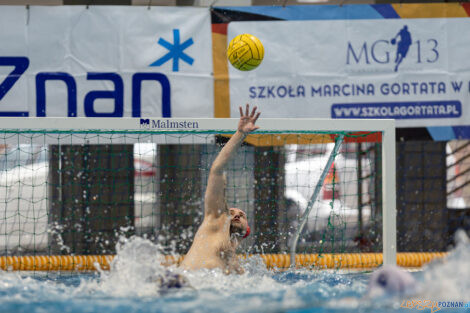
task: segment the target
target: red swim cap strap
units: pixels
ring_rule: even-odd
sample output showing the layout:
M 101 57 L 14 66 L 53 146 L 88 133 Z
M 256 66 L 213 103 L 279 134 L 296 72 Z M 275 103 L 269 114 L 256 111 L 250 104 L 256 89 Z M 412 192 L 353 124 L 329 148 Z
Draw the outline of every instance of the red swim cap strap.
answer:
M 244 236 L 243 235 L 243 239 L 249 236 L 251 231 L 250 227 L 248 225 L 246 231 L 246 232 Z

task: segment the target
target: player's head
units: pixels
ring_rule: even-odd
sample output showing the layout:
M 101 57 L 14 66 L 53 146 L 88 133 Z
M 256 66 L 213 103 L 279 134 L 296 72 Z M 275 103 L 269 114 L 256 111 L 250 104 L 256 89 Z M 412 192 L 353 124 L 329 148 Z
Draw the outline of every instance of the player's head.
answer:
M 247 217 L 245 212 L 237 208 L 230 208 L 230 218 L 231 216 L 230 225 L 230 234 L 236 234 L 242 237 L 242 238 L 246 238 L 249 234 L 250 233 L 250 229 L 248 225 Z
M 391 296 L 400 295 L 406 295 L 414 293 L 417 287 L 417 283 L 413 276 L 408 272 L 405 271 L 394 265 L 385 265 L 374 272 L 370 277 L 367 294 L 371 297 Z

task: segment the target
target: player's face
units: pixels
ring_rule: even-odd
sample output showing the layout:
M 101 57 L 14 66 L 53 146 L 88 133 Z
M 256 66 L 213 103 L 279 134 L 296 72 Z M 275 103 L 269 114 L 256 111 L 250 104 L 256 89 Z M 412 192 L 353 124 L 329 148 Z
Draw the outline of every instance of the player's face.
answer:
M 239 209 L 235 208 L 231 208 L 230 210 L 231 220 L 231 232 L 234 233 L 238 233 L 244 235 L 246 231 L 248 224 L 247 217 L 245 212 Z

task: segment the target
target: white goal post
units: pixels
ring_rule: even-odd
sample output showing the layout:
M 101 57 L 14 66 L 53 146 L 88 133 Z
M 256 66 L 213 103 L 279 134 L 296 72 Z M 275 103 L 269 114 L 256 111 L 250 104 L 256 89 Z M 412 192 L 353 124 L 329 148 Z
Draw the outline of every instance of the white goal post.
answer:
M 371 131 L 382 132 L 382 178 L 383 220 L 383 264 L 396 264 L 396 185 L 395 121 L 383 119 L 379 120 L 367 119 L 294 119 L 260 118 L 257 123 L 260 128 L 259 133 L 266 132 L 284 131 L 288 132 L 303 131 L 345 132 Z M 215 131 L 214 133 L 230 133 L 236 130 L 238 122 L 238 118 L 174 118 L 170 119 L 160 118 L 73 118 L 1 117 L 0 122 L 0 130 L 22 130 L 85 131 L 128 131 L 138 133 L 142 131 L 162 132 Z M 40 138 L 38 143 L 57 144 L 60 140 L 60 136 L 56 138 Z M 86 138 L 86 143 L 96 143 L 93 138 Z M 126 137 L 125 143 L 132 143 L 132 137 Z M 185 137 L 176 139 L 178 143 L 184 143 Z M 2 143 L 9 144 L 7 136 Z M 16 139 L 12 137 L 12 143 L 17 143 Z M 170 143 L 167 138 L 165 143 Z M 115 138 L 119 143 L 119 137 Z M 31 140 L 35 140 L 33 135 Z

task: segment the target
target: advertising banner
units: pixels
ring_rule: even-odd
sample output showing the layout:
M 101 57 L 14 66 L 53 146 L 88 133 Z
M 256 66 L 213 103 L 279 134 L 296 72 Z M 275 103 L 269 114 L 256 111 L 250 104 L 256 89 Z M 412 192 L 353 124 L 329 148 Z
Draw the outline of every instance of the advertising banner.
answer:
M 231 115 L 236 116 L 238 105 L 248 102 L 259 106 L 265 117 L 309 117 L 343 119 L 352 118 L 396 119 L 397 127 L 417 127 L 470 125 L 470 37 L 462 35 L 470 32 L 470 18 L 436 18 L 404 19 L 395 18 L 391 19 L 344 19 L 330 20 L 234 22 L 228 24 L 227 41 L 240 34 L 248 33 L 258 37 L 264 45 L 265 55 L 261 66 L 250 72 L 243 72 L 229 66 Z
M 213 90 L 210 12 L 205 8 L 90 6 L 27 7 L 21 6 L 2 6 L 0 13 L 0 103 L 0 116 L 30 116 L 129 117 L 211 117 L 213 113 Z

